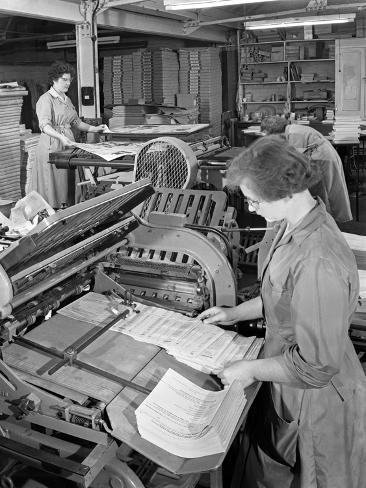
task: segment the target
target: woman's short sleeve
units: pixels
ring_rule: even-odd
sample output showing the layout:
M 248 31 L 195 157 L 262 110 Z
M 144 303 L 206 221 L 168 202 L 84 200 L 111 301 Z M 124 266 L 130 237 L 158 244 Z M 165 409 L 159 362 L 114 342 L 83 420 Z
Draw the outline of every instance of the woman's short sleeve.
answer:
M 78 115 L 75 108 L 72 103 L 71 100 L 68 100 L 68 104 L 70 111 L 71 115 L 70 120 L 70 125 L 75 128 L 77 129 L 80 125 L 82 121 L 81 120 Z
M 46 93 L 39 98 L 36 104 L 36 111 L 39 123 L 40 130 L 43 132 L 43 128 L 47 125 L 53 125 L 52 108 L 52 101 L 50 96 Z

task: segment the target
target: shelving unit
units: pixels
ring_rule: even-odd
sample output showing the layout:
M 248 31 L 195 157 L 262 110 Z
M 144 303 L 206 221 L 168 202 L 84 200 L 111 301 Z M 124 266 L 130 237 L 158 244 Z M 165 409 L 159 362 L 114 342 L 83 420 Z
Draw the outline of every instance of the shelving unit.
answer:
M 306 105 L 310 111 L 315 111 L 319 116 L 319 110 L 313 107 L 322 105 L 329 110 L 334 110 L 335 84 L 335 39 L 313 39 L 309 40 L 295 39 L 281 41 L 250 43 L 244 43 L 239 40 L 238 50 L 239 80 L 239 96 L 243 103 L 243 112 L 249 115 L 254 112 L 270 115 L 290 111 L 303 116 L 306 112 Z

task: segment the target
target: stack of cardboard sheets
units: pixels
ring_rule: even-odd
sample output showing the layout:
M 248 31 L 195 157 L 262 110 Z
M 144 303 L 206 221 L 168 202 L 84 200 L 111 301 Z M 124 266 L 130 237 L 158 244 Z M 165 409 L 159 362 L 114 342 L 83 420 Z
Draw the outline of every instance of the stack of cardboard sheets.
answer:
M 0 197 L 7 199 L 17 200 L 21 197 L 20 180 L 20 134 L 19 127 L 23 97 L 27 92 L 23 87 L 11 88 L 1 87 L 0 90 Z

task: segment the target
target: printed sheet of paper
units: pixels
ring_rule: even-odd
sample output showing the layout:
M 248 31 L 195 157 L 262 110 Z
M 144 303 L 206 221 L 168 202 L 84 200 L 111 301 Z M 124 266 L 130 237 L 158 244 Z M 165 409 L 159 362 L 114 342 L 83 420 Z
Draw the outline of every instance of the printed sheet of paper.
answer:
M 118 142 L 120 141 L 109 141 L 107 142 L 102 142 L 94 144 L 84 143 L 74 143 L 73 146 L 83 150 L 101 157 L 107 161 L 110 161 L 126 155 L 136 155 L 144 143 Z
M 137 303 L 133 311 L 119 300 L 112 299 L 97 293 L 91 292 L 59 310 L 59 313 L 75 319 L 88 322 L 97 325 L 125 311 L 129 312 L 127 316 L 117 322 L 110 330 L 126 334 L 138 341 L 152 344 L 163 348 L 178 360 L 200 371 L 208 373 L 221 371 L 228 363 L 242 359 L 256 359 L 264 340 L 241 336 L 231 331 L 226 331 L 214 325 L 203 324 L 200 320 L 188 317 L 176 312 Z
M 166 134 L 189 134 L 197 132 L 209 127 L 209 124 L 161 124 L 155 125 L 151 124 L 147 124 L 143 125 L 137 125 L 120 127 L 108 131 L 116 134 L 131 135 L 154 135 L 158 136 Z
M 59 314 L 78 320 L 90 323 L 97 325 L 101 324 L 104 320 L 114 318 L 114 315 L 112 310 L 113 306 L 110 300 L 105 296 L 98 293 L 91 292 L 78 299 L 57 311 Z
M 223 330 L 215 326 L 205 325 L 199 320 L 187 317 L 179 313 L 155 307 L 151 307 L 140 304 L 135 308 L 137 313 L 133 313 L 124 319 L 116 323 L 111 329 L 117 331 L 127 334 L 137 340 L 154 344 L 167 349 L 168 353 L 175 355 L 175 352 L 183 350 L 189 355 L 193 357 L 198 355 L 208 346 L 215 342 L 217 338 L 224 334 Z
M 245 405 L 246 399 L 242 386 L 236 381 L 227 389 L 215 392 L 206 390 L 194 384 L 170 368 L 150 394 L 136 410 L 136 416 L 139 433 L 142 437 L 175 455 L 187 458 L 194 458 L 224 452 L 227 448 L 231 437 Z

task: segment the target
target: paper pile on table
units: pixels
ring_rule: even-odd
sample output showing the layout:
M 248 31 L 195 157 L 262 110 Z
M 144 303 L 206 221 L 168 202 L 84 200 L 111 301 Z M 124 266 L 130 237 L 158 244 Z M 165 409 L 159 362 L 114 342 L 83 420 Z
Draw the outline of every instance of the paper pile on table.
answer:
M 333 138 L 333 143 L 353 143 L 358 144 L 361 130 L 360 126 L 361 124 L 361 118 L 356 116 L 338 115 L 336 114 L 332 132 Z
M 240 382 L 236 381 L 227 389 L 213 392 L 201 388 L 170 368 L 157 385 L 136 410 L 136 417 L 139 433 L 145 439 L 174 455 L 189 458 L 201 457 L 225 452 L 228 446 L 245 405 L 246 399 Z

